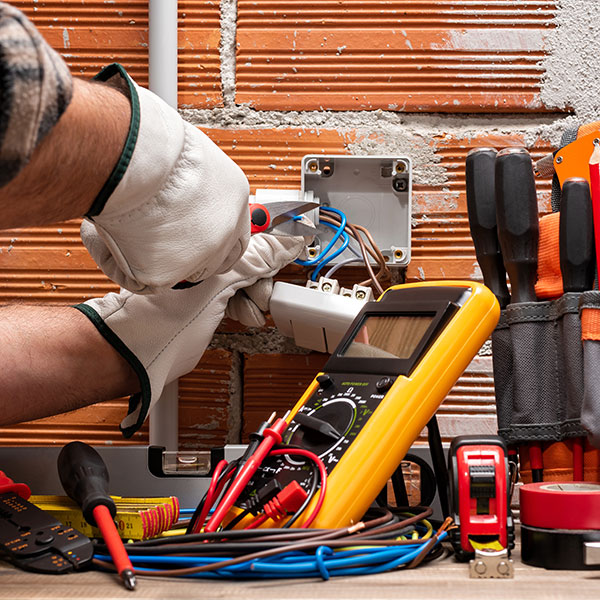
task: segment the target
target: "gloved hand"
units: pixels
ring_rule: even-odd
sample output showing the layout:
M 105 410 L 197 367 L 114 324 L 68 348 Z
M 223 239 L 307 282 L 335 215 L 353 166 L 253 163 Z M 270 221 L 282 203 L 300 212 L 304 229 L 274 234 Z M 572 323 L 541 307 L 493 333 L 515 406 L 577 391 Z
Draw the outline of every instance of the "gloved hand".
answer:
M 132 115 L 129 134 L 119 161 L 82 223 L 81 238 L 99 267 L 114 281 L 130 291 L 144 294 L 167 290 L 182 280 L 196 282 L 226 271 L 241 257 L 248 243 L 250 232 L 248 200 L 249 188 L 247 180 L 241 169 L 202 132 L 182 119 L 177 112 L 153 93 L 136 85 L 121 66 L 115 64 L 104 69 L 96 78 L 122 90 L 131 100 Z
M 265 278 L 259 280 L 255 283 L 247 288 L 239 289 L 229 301 L 225 312 L 225 316 L 231 319 L 235 320 L 248 327 L 262 327 L 265 323 L 264 313 L 268 311 L 273 288 L 273 278 Z
M 75 307 L 87 316 L 105 338 L 128 362 L 139 377 L 141 390 L 130 402 L 130 412 L 120 425 L 124 435 L 129 438 L 143 423 L 152 404 L 159 398 L 164 386 L 195 367 L 205 350 L 224 315 L 228 302 L 237 291 L 251 286 L 260 279 L 272 277 L 282 268 L 299 256 L 306 244 L 303 237 L 278 237 L 268 234 L 258 234 L 253 236 L 244 255 L 228 273 L 212 276 L 198 285 L 185 289 L 169 290 L 159 294 L 139 295 L 123 290 L 119 294 L 111 293 L 102 298 L 88 301 Z

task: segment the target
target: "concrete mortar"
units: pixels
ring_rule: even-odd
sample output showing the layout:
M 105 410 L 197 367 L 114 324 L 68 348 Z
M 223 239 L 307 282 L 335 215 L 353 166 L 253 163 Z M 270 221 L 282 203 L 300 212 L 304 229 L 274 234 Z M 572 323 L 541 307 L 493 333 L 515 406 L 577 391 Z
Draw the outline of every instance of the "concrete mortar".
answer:
M 540 62 L 544 72 L 542 79 L 541 99 L 548 108 L 571 109 L 580 123 L 599 120 L 600 116 L 600 70 L 598 66 L 598 48 L 600 44 L 600 3 L 589 0 L 558 0 L 554 23 L 555 27 L 547 33 L 545 41 L 547 56 Z
M 221 0 L 220 10 L 221 39 L 219 43 L 221 83 L 225 107 L 234 105 L 235 100 L 235 81 L 236 59 L 236 36 L 237 4 L 236 0 Z

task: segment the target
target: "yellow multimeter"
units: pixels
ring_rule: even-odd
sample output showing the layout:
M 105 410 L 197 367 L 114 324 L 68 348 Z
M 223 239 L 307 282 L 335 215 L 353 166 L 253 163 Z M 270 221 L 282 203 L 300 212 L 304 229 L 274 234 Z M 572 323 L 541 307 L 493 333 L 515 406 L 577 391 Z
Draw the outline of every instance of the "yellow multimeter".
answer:
M 466 281 L 442 281 L 391 286 L 376 302 L 368 302 L 358 315 L 335 351 L 289 415 L 283 442 L 296 447 L 300 446 L 317 454 L 325 464 L 328 474 L 326 495 L 318 515 L 310 526 L 314 528 L 334 528 L 348 526 L 360 520 L 455 383 L 498 323 L 500 308 L 492 292 L 482 284 Z M 231 519 L 247 507 L 244 501 L 270 480 L 276 479 L 283 487 L 295 479 L 304 489 L 309 489 L 315 475 L 305 459 L 286 455 L 268 458 L 250 481 L 245 491 L 230 514 Z M 310 504 L 293 526 L 301 526 L 317 502 L 314 497 Z M 276 523 L 268 519 L 263 527 L 278 527 Z M 241 528 L 248 524 L 247 517 L 235 526 Z

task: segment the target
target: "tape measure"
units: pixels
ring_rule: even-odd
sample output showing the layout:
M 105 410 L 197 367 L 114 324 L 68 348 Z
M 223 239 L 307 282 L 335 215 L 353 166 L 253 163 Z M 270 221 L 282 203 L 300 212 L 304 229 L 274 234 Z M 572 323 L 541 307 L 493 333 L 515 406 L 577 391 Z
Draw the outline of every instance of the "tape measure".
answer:
M 524 484 L 520 489 L 522 559 L 524 563 L 549 569 L 564 569 L 573 570 L 598 569 L 598 566 L 585 565 L 585 542 L 600 542 L 600 483 L 590 482 L 580 482 L 552 483 L 541 482 L 537 483 Z
M 514 546 L 514 526 L 510 506 L 510 475 L 505 442 L 498 436 L 465 436 L 456 437 L 451 443 L 449 455 L 449 486 L 451 507 L 457 528 L 451 531 L 451 539 L 457 558 L 463 561 L 472 559 L 477 551 L 506 549 L 508 553 Z
M 327 491 L 320 512 L 310 527 L 321 528 L 345 527 L 360 520 L 455 383 L 493 330 L 499 318 L 499 306 L 493 294 L 482 284 L 465 281 L 442 281 L 389 287 L 379 300 L 365 305 L 324 367 L 324 371 L 316 376 L 289 416 L 283 443 L 310 450 L 324 461 L 328 474 Z M 244 497 L 252 498 L 258 490 L 274 479 L 284 487 L 294 479 L 306 490 L 310 489 L 313 475 L 309 465 L 293 456 L 268 457 L 252 479 L 225 521 L 230 521 L 245 509 Z M 316 496 L 294 527 L 301 526 L 317 501 Z M 235 527 L 243 528 L 249 521 L 241 520 Z M 262 526 L 277 527 L 273 521 L 268 520 Z

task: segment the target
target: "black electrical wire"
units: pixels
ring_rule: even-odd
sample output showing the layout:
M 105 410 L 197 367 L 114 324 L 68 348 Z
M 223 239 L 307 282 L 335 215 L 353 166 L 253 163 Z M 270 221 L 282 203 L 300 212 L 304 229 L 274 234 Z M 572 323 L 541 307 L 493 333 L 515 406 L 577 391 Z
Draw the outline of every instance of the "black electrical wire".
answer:
M 250 509 L 245 509 L 240 513 L 239 513 L 235 518 L 230 521 L 224 529 L 225 531 L 233 529 L 236 525 L 240 523 L 246 516 L 250 514 Z

